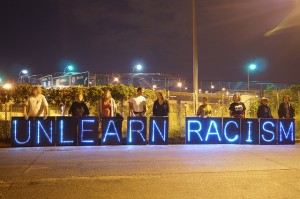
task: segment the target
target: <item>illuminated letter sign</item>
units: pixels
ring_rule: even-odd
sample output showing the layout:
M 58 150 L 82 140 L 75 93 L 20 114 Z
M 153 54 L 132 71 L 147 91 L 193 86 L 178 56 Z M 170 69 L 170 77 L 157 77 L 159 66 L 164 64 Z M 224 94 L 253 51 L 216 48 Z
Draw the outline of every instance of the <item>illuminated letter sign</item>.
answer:
M 48 117 L 45 121 L 43 117 L 38 117 L 36 118 L 35 119 L 35 134 L 36 140 L 35 138 L 34 146 L 55 146 L 55 141 L 54 136 L 55 138 L 55 117 Z
M 12 117 L 11 126 L 12 142 L 12 146 L 15 147 L 29 147 L 33 146 L 34 136 L 34 131 L 33 127 L 34 123 L 34 118 L 30 118 L 27 120 L 26 121 L 24 117 Z
M 127 144 L 134 145 L 143 145 L 147 143 L 146 137 L 147 123 L 147 118 L 145 117 L 128 117 L 127 122 Z
M 258 119 L 250 119 L 242 118 L 241 121 L 241 144 L 259 144 L 260 135 L 259 130 L 259 123 Z
M 56 145 L 61 146 L 76 146 L 77 144 L 77 136 L 78 118 L 76 117 L 57 117 L 56 126 L 57 138 Z
M 98 117 L 79 117 L 78 126 L 78 145 L 82 146 L 91 145 L 98 145 Z
M 222 133 L 222 118 L 203 118 L 203 121 L 207 121 L 203 123 L 204 128 L 206 133 L 205 142 L 205 143 L 210 144 L 221 144 L 225 143 L 224 140 Z M 207 127 L 208 125 L 208 129 Z
M 278 122 L 278 140 L 278 144 L 295 144 L 295 120 L 293 119 L 279 119 Z
M 232 118 L 210 118 L 186 117 L 186 134 L 185 138 L 186 144 L 259 144 L 264 145 L 287 144 L 295 144 L 295 119 L 274 119 Z M 12 117 L 11 126 L 11 141 L 13 147 L 50 146 L 66 146 L 89 145 L 96 145 L 100 144 L 98 136 L 98 117 L 49 117 L 45 120 L 41 117 L 25 119 L 24 117 Z M 128 117 L 127 122 L 127 144 L 132 145 L 143 145 L 147 144 L 147 117 Z M 122 121 L 118 118 L 112 117 L 102 118 L 102 130 L 101 145 L 118 145 L 122 144 Z M 169 117 L 151 117 L 149 129 L 149 144 L 158 145 L 163 145 L 168 144 Z
M 103 117 L 101 126 L 102 128 L 102 145 L 121 145 L 122 143 L 122 122 L 119 118 L 113 117 Z
M 222 118 L 207 118 L 191 117 L 187 117 L 186 120 L 186 143 L 189 144 L 219 144 L 224 143 L 224 139 L 222 133 Z
M 150 119 L 150 123 L 149 130 L 150 134 L 149 143 L 155 145 L 167 145 L 168 143 L 168 117 L 151 117 Z
M 186 120 L 186 144 L 202 144 L 200 143 L 204 140 L 203 139 L 201 135 L 202 128 L 202 124 L 200 120 L 203 118 L 195 117 L 187 117 Z
M 276 133 L 277 127 L 277 120 L 275 119 L 260 119 L 260 144 L 263 145 L 272 145 L 277 144 L 277 131 Z
M 224 143 L 231 144 L 239 144 L 240 142 L 240 118 L 223 118 L 223 129 L 224 139 L 225 137 Z

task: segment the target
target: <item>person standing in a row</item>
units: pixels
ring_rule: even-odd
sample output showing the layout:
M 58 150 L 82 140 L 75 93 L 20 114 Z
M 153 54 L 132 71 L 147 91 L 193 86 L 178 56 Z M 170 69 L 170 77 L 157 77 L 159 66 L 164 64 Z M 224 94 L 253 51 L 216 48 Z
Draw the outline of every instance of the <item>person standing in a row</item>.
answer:
M 32 95 L 27 99 L 23 105 L 23 114 L 26 120 L 29 117 L 40 117 L 44 116 L 45 118 L 46 119 L 48 115 L 48 104 L 46 99 L 44 95 L 42 95 L 42 92 L 41 87 L 37 86 L 34 86 L 32 91 Z
M 199 106 L 197 112 L 197 116 L 200 117 L 206 118 L 207 117 L 211 117 L 212 115 L 212 108 L 208 103 L 208 99 L 207 97 L 203 97 L 202 105 Z
M 290 97 L 287 95 L 286 94 L 283 98 L 283 102 L 280 105 L 278 110 L 278 114 L 279 118 L 285 118 L 289 119 L 290 118 L 294 118 L 295 116 L 295 110 L 291 104 L 290 101 Z
M 258 108 L 257 113 L 257 118 L 273 118 L 273 116 L 272 116 L 270 107 L 268 105 L 268 100 L 269 102 L 268 98 L 262 97 L 261 100 L 261 104 Z
M 142 97 L 143 92 L 143 88 L 142 87 L 138 87 L 137 90 L 137 94 L 131 97 L 129 101 L 129 108 L 131 116 L 141 117 L 145 116 L 146 110 L 146 99 L 143 95 Z
M 241 103 L 241 98 L 239 94 L 234 94 L 233 97 L 233 101 L 234 101 L 230 106 L 229 108 L 230 112 L 230 117 L 243 118 L 245 118 L 245 112 L 246 108 L 244 103 L 242 101 Z
M 105 117 L 115 117 L 117 112 L 117 106 L 115 100 L 112 98 L 110 90 L 105 90 L 104 93 L 103 98 L 99 100 L 99 101 L 97 109 L 98 115 L 100 118 Z
M 157 92 L 157 100 L 154 102 L 153 107 L 153 116 L 168 116 L 169 114 L 169 104 L 168 102 L 164 97 L 162 92 Z
M 87 106 L 83 100 L 83 95 L 82 93 L 78 93 L 76 96 L 76 101 L 73 102 L 69 110 L 69 115 L 74 116 L 79 116 L 77 117 L 85 116 L 89 116 L 89 110 Z

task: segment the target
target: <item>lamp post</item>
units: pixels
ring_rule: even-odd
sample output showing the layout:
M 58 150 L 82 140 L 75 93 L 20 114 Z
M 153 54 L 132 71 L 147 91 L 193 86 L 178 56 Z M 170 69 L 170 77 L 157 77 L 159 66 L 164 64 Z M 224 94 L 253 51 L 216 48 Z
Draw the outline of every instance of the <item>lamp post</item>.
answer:
M 74 70 L 74 67 L 71 65 L 67 66 L 66 66 L 64 70 L 64 75 L 66 75 L 66 70 L 70 71 L 69 72 Z
M 182 84 L 182 82 L 178 82 L 177 85 L 180 89 L 180 93 L 181 92 Z
M 247 69 L 248 75 L 248 94 L 250 91 L 250 71 L 254 71 L 256 69 L 256 65 L 254 64 L 250 64 Z
M 19 74 L 19 80 L 20 82 L 18 83 L 22 84 L 23 83 L 22 80 L 24 75 L 28 75 L 28 70 L 24 69 L 20 71 Z
M 211 85 L 211 95 L 213 91 L 213 89 L 216 87 L 213 85 Z
M 136 69 L 138 71 L 141 71 L 143 68 L 144 67 L 140 64 L 133 66 L 132 73 L 135 73 Z
M 197 38 L 197 17 L 196 0 L 192 0 L 192 4 L 193 6 L 192 10 L 193 14 L 193 82 L 194 104 L 194 114 L 196 114 L 198 106 L 198 57 Z
M 138 64 L 134 66 L 133 65 L 131 77 L 132 83 L 133 86 L 134 84 L 134 80 L 133 82 L 134 74 L 134 73 L 137 71 L 135 70 L 140 71 L 144 68 L 143 67 L 141 64 Z
M 7 83 L 3 85 L 3 89 L 4 88 L 6 92 L 5 93 L 5 122 L 4 120 L 5 124 L 5 133 L 7 133 L 8 128 L 7 113 L 7 108 L 8 96 L 8 92 L 12 87 L 12 85 L 8 83 Z

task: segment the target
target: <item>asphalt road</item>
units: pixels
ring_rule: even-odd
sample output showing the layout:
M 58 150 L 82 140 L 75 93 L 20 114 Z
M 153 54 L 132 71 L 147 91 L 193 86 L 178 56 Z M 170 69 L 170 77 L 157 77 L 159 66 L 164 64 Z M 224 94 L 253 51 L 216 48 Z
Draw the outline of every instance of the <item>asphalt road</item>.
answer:
M 300 145 L 274 146 L 226 145 L 185 145 L 151 146 L 134 146 L 60 147 L 32 148 L 12 148 L 0 149 L 0 198 L 114 198 L 252 198 L 300 198 Z

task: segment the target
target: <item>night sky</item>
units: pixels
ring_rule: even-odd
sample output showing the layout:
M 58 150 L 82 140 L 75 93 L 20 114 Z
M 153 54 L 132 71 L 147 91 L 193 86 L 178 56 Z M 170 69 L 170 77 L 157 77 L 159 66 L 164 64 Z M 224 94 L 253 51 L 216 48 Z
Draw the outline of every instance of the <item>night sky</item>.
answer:
M 192 78 L 192 0 L 5 0 L 1 0 L 0 8 L 0 76 L 17 76 L 21 69 L 27 67 L 31 74 L 60 72 L 69 64 L 75 65 L 78 71 L 89 71 L 95 73 L 130 73 L 134 65 L 141 64 L 145 67 L 143 72 L 154 72 L 179 74 L 187 78 Z M 263 35 L 278 25 L 296 8 L 296 0 L 198 0 L 198 37 L 199 59 L 199 80 L 247 81 L 247 64 L 255 61 L 259 69 L 251 75 L 252 80 L 262 81 L 289 82 L 299 83 L 300 51 L 300 26 L 295 26 L 280 31 L 268 37 Z

